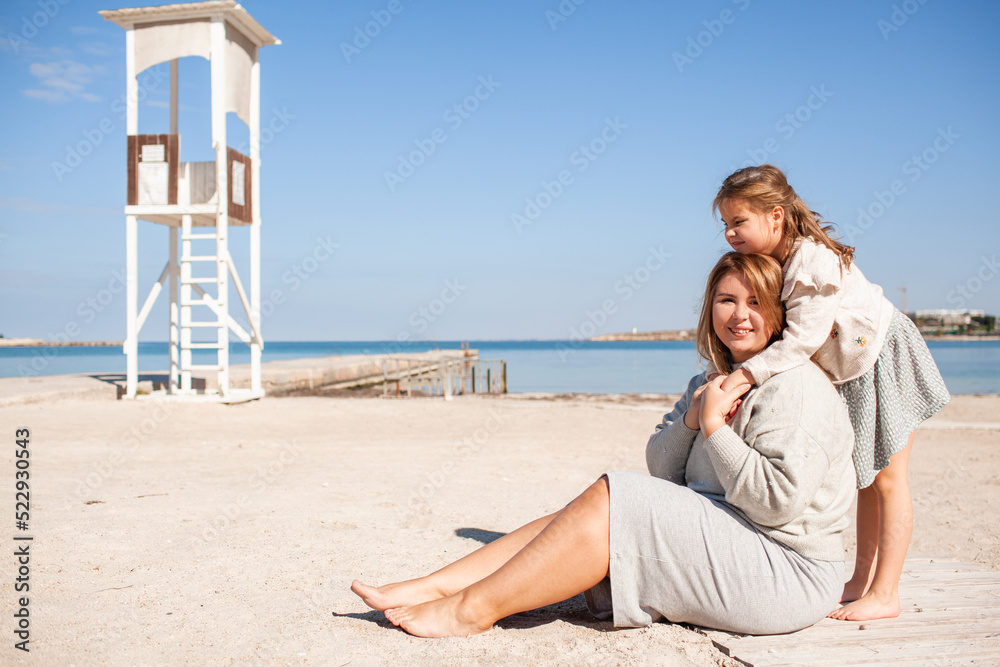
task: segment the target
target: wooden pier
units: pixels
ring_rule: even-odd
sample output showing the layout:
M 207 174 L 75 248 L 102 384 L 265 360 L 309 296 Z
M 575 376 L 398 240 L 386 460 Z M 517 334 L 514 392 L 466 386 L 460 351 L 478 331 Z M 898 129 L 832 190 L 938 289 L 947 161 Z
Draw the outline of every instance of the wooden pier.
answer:
M 408 397 L 416 395 L 451 397 L 455 395 L 474 394 L 507 394 L 506 361 L 497 359 L 479 359 L 474 352 L 465 349 L 469 356 L 463 358 L 445 357 L 429 360 L 416 360 L 404 357 L 388 357 L 383 360 L 383 396 Z
M 724 653 L 752 666 L 805 666 L 894 665 L 943 667 L 947 665 L 1000 665 L 1000 572 L 990 572 L 980 566 L 945 557 L 912 557 L 907 559 L 900 584 L 900 594 L 903 610 L 898 618 L 859 622 L 849 622 L 826 619 L 801 631 L 784 635 L 746 636 L 713 630 L 705 632 Z

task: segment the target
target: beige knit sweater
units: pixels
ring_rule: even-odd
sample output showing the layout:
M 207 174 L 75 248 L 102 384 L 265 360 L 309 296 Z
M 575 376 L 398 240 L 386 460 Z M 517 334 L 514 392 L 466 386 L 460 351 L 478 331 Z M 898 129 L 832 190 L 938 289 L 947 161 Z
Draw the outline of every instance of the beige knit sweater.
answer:
M 692 379 L 684 395 L 656 428 L 647 445 L 646 456 L 650 473 L 707 495 L 718 495 L 740 512 L 760 531 L 808 558 L 833 561 L 844 560 L 843 530 L 850 524 L 848 514 L 857 488 L 852 456 L 855 438 L 846 408 L 831 382 L 814 363 L 809 362 L 774 376 L 749 392 L 730 424 L 715 431 L 707 440 L 700 431 L 689 430 L 683 421 L 694 391 L 706 382 L 706 373 Z
M 771 376 L 804 363 L 811 358 L 838 384 L 857 378 L 874 366 L 889 327 L 894 307 L 884 296 L 881 287 L 868 281 L 856 265 L 844 270 L 839 258 L 832 250 L 809 239 L 799 239 L 783 268 L 784 282 L 781 298 L 785 304 L 787 324 L 781 338 L 760 354 L 745 363 L 743 367 L 760 385 Z

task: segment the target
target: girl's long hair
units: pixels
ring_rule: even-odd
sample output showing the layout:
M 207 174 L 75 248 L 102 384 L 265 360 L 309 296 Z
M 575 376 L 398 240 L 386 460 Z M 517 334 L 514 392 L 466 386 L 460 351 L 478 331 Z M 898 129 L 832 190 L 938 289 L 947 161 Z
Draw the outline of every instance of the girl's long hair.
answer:
M 808 237 L 834 251 L 840 258 L 844 268 L 849 268 L 853 258 L 854 248 L 837 241 L 833 225 L 823 222 L 819 214 L 811 210 L 788 183 L 785 174 L 773 165 L 765 164 L 739 169 L 725 179 L 713 202 L 713 214 L 717 214 L 724 202 L 734 200 L 745 200 L 753 212 L 766 215 L 779 205 L 785 212 L 781 248 L 783 257 L 787 257 L 795 240 L 804 237 Z
M 780 338 L 785 325 L 784 308 L 780 298 L 783 282 L 782 266 L 772 257 L 765 255 L 730 252 L 722 256 L 710 273 L 706 286 L 697 331 L 697 352 L 721 373 L 728 374 L 732 372 L 732 362 L 729 351 L 715 332 L 712 319 L 714 297 L 719 284 L 725 276 L 733 272 L 746 280 L 752 290 L 765 321 L 773 333 L 768 344 Z

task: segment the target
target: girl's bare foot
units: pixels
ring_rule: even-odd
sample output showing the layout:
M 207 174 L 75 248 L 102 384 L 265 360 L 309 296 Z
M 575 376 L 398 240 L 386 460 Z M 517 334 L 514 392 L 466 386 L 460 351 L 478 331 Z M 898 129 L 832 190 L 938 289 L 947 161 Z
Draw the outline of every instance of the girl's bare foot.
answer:
M 425 638 L 464 637 L 484 632 L 492 627 L 492 622 L 482 622 L 476 618 L 464 607 L 461 593 L 417 605 L 389 609 L 385 611 L 386 618 L 395 625 L 400 627 L 412 635 Z
M 861 621 L 885 618 L 893 618 L 899 616 L 900 610 L 898 595 L 894 595 L 885 599 L 881 599 L 869 592 L 858 599 L 848 603 L 831 612 L 828 617 L 838 620 L 855 621 Z
M 376 588 L 365 584 L 355 579 L 351 586 L 351 590 L 360 597 L 371 608 L 380 611 L 385 611 L 393 608 L 416 605 L 442 597 L 442 594 L 423 585 L 416 580 L 390 584 Z
M 867 592 L 869 581 L 856 582 L 856 581 L 852 579 L 846 583 L 840 601 L 842 604 L 854 601 L 859 599 Z

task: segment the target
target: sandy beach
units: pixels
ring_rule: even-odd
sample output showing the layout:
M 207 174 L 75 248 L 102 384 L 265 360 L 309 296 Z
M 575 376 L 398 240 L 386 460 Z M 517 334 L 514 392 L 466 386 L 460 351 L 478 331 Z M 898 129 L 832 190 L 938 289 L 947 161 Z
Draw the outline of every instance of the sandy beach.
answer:
M 147 401 L 71 400 L 0 407 L 9 440 L 4 459 L 8 503 L 14 510 L 15 428 L 30 428 L 31 530 L 6 529 L 9 548 L 15 535 L 30 535 L 30 655 L 14 649 L 11 619 L 18 602 L 12 587 L 17 565 L 7 556 L 0 607 L 4 622 L 2 662 L 39 665 L 144 664 L 590 664 L 737 665 L 692 628 L 662 623 L 649 628 L 618 630 L 589 616 L 580 599 L 507 619 L 485 634 L 467 639 L 425 640 L 410 637 L 364 606 L 347 588 L 355 576 L 375 585 L 423 574 L 536 517 L 559 508 L 607 469 L 644 470 L 644 442 L 673 399 L 663 396 L 460 397 L 455 400 L 312 397 L 273 398 L 232 406 Z M 911 554 L 948 555 L 1000 571 L 1000 396 L 960 396 L 919 430 L 910 468 L 916 515 Z

